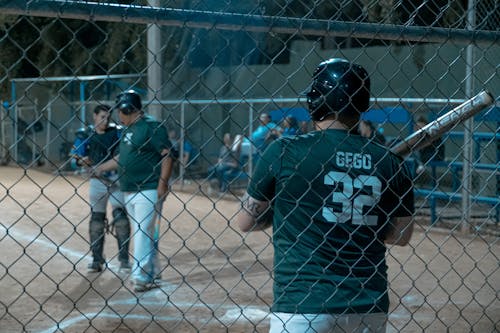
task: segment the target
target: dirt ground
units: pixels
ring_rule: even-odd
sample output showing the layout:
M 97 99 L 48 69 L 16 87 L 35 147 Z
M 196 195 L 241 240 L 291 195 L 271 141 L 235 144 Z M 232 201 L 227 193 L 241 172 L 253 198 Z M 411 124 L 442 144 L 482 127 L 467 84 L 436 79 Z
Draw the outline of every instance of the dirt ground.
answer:
M 127 277 L 117 272 L 116 243 L 111 235 L 107 235 L 105 251 L 109 267 L 100 274 L 87 274 L 86 267 L 90 260 L 88 237 L 89 206 L 86 200 L 88 183 L 79 176 L 58 176 L 38 171 L 0 166 L 0 332 L 267 332 L 269 321 L 267 317 L 272 298 L 272 248 L 270 231 L 242 235 L 231 222 L 240 204 L 228 195 L 224 197 L 207 196 L 196 181 L 182 188 L 176 185 L 164 205 L 160 247 L 163 270 L 161 287 L 138 295 L 131 290 Z M 409 247 L 393 247 L 388 251 L 391 309 L 387 332 L 500 332 L 500 277 L 499 270 L 500 245 L 498 237 L 479 235 L 460 236 L 457 232 L 432 228 L 419 224 Z

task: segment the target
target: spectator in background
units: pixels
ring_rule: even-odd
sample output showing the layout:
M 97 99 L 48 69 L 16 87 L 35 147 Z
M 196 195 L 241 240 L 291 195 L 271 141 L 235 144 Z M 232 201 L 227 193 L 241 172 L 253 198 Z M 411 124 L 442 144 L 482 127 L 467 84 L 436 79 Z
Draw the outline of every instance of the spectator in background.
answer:
M 255 130 L 252 134 L 250 139 L 255 147 L 259 152 L 263 152 L 269 142 L 275 138 L 274 130 L 279 131 L 279 126 L 272 121 L 270 115 L 264 111 L 259 117 L 260 125 Z
M 268 135 L 268 138 L 269 142 L 277 138 L 283 136 L 294 136 L 299 134 L 298 122 L 297 121 L 295 117 L 291 116 L 287 116 L 281 122 L 282 126 L 271 130 L 270 131 Z
M 310 122 L 308 121 L 301 121 L 299 124 L 299 130 L 298 134 L 305 134 L 309 132 L 310 128 Z
M 359 131 L 360 135 L 371 140 L 372 141 L 379 144 L 384 145 L 386 144 L 386 139 L 384 135 L 377 130 L 376 129 L 372 122 L 367 120 L 360 120 L 359 125 Z
M 425 170 L 425 166 L 431 161 L 443 161 L 445 157 L 445 149 L 444 144 L 441 138 L 438 138 L 429 145 L 417 151 L 413 155 L 417 164 L 416 169 L 417 174 L 421 173 Z M 422 128 L 428 124 L 428 120 L 424 117 L 420 115 L 415 122 L 414 131 L 416 131 Z
M 239 160 L 241 144 L 241 140 L 234 140 L 234 143 L 230 133 L 225 133 L 223 139 L 223 144 L 219 151 L 217 163 L 208 169 L 208 179 L 215 182 L 216 181 L 220 192 L 224 192 L 227 191 L 228 182 L 236 173 L 240 171 L 240 165 Z
M 295 117 L 291 116 L 284 117 L 281 134 L 283 136 L 294 136 L 298 134 L 299 134 L 299 126 L 297 121 Z

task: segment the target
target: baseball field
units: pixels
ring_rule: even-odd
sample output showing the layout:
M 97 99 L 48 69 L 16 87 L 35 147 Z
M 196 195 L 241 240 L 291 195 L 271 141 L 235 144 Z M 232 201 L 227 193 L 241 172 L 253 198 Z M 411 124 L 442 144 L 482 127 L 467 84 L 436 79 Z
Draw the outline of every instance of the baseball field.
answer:
M 182 191 L 176 186 L 164 204 L 159 246 L 163 268 L 161 287 L 144 293 L 134 293 L 126 276 L 118 272 L 117 245 L 111 233 L 107 235 L 105 249 L 108 265 L 102 273 L 87 273 L 87 265 L 91 260 L 88 241 L 89 206 L 87 202 L 88 183 L 80 176 L 64 176 L 19 168 L 0 167 L 0 332 L 201 332 L 267 332 L 269 321 L 267 317 L 272 300 L 272 252 L 271 231 L 243 235 L 231 221 L 241 205 L 229 194 L 222 197 L 209 196 L 195 183 L 184 186 Z M 388 252 L 391 309 L 387 332 L 500 332 L 499 269 L 500 245 L 498 237 L 473 235 L 462 236 L 449 230 L 433 229 L 423 223 L 418 225 L 409 247 L 392 247 Z

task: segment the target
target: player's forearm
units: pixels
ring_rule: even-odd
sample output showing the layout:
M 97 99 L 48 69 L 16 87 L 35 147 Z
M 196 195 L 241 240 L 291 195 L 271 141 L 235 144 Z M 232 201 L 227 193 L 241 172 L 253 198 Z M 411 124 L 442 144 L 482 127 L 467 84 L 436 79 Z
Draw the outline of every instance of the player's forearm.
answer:
M 81 156 L 83 157 L 78 156 L 77 158 L 76 156 L 77 161 L 77 165 L 82 166 L 88 167 L 92 165 L 92 162 L 88 156 Z
M 391 219 L 390 226 L 385 239 L 385 243 L 393 245 L 406 246 L 409 242 L 411 238 L 413 231 L 414 225 L 412 217 L 399 217 Z
M 185 168 L 188 164 L 190 159 L 190 155 L 189 154 L 185 154 L 182 163 L 183 161 L 183 165 Z
M 118 163 L 119 155 L 115 156 L 109 160 L 99 165 L 97 168 L 100 172 L 104 172 L 118 169 Z
M 164 184 L 168 186 L 169 180 L 171 176 L 173 167 L 173 159 L 169 156 L 165 156 L 161 163 L 161 167 L 160 178 L 159 182 Z
M 77 169 L 79 167 L 89 167 L 91 166 L 91 162 L 89 158 L 86 156 L 73 155 L 71 159 L 71 166 L 75 169 Z
M 247 192 L 242 199 L 242 207 L 238 213 L 236 217 L 236 221 L 239 226 L 240 230 L 244 232 L 257 231 L 263 230 L 268 228 L 272 225 L 273 217 L 273 211 L 271 206 L 269 202 L 256 200 L 248 195 Z

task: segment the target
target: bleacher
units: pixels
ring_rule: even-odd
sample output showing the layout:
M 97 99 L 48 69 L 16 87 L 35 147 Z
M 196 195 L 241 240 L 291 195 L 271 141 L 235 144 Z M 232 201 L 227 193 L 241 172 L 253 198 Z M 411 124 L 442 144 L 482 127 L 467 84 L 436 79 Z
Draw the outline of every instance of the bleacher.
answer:
M 456 161 L 432 161 L 426 166 L 430 170 L 431 178 L 430 188 L 415 187 L 414 192 L 417 197 L 421 197 L 428 201 L 430 209 L 430 220 L 432 224 L 438 222 L 438 200 L 450 201 L 462 201 L 463 198 L 460 187 L 461 180 L 459 176 L 465 163 Z M 495 174 L 497 185 L 497 190 L 496 195 L 490 196 L 472 193 L 470 197 L 471 203 L 488 205 L 492 206 L 495 211 L 495 220 L 498 224 L 500 220 L 500 190 L 499 186 L 500 178 L 500 164 L 498 161 L 496 164 L 484 163 L 471 163 L 471 169 L 475 172 L 486 172 L 489 174 Z M 452 178 L 451 189 L 444 191 L 438 181 L 443 173 L 451 172 Z
M 473 173 L 486 173 L 496 184 L 496 191 L 490 194 L 476 193 L 471 193 L 470 198 L 471 203 L 480 204 L 491 206 L 494 211 L 494 219 L 497 224 L 500 219 L 500 134 L 498 130 L 500 126 L 500 107 L 493 107 L 478 114 L 475 118 L 476 122 L 491 122 L 496 124 L 492 127 L 497 129 L 497 133 L 485 132 L 473 133 L 472 138 L 474 145 L 474 161 L 470 166 Z M 461 173 L 464 167 L 464 162 L 455 159 L 450 161 L 431 161 L 425 166 L 430 175 L 430 182 L 423 184 L 415 184 L 415 195 L 427 201 L 430 209 L 430 219 L 432 225 L 439 220 L 439 201 L 445 203 L 462 201 L 461 184 Z M 391 126 L 398 125 L 402 128 L 411 128 L 411 114 L 403 108 L 385 109 L 371 110 L 362 117 L 373 122 Z M 481 154 L 484 145 L 493 144 L 496 148 L 496 156 L 494 161 L 481 162 Z M 463 140 L 464 132 L 453 131 L 443 136 L 443 142 L 450 140 L 456 141 Z M 443 180 L 443 175 L 452 175 L 451 186 L 439 183 Z

